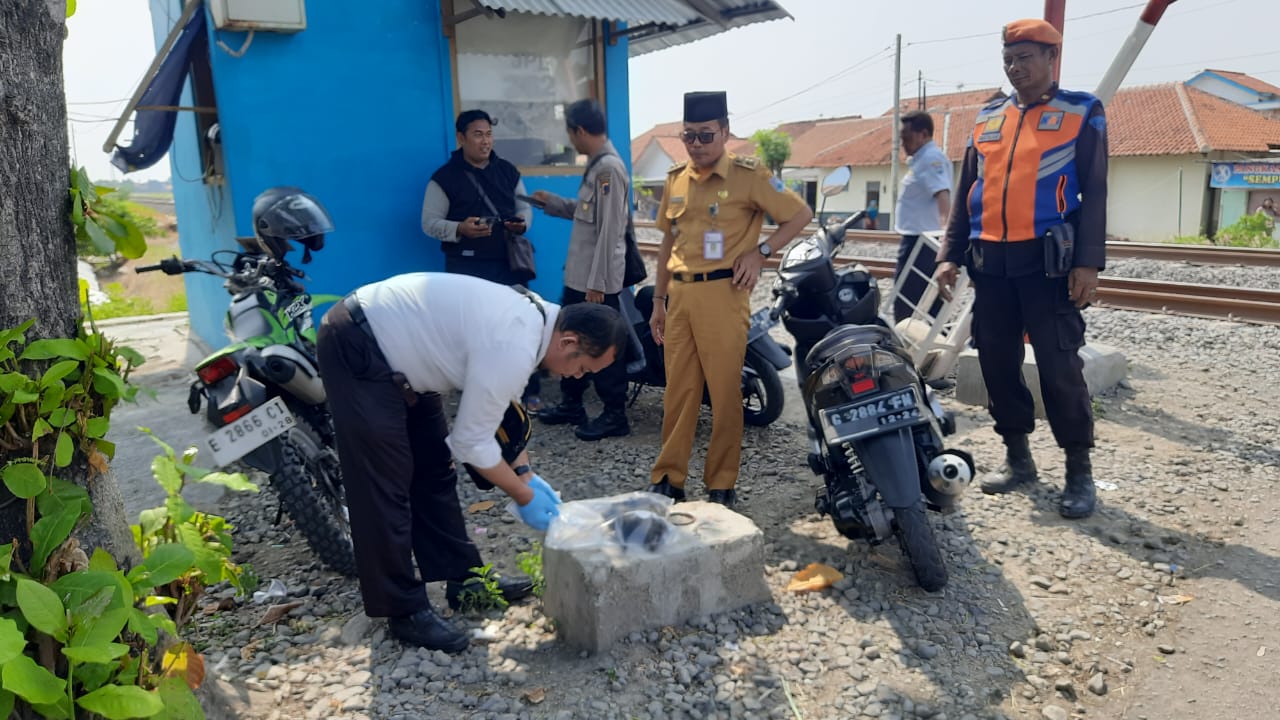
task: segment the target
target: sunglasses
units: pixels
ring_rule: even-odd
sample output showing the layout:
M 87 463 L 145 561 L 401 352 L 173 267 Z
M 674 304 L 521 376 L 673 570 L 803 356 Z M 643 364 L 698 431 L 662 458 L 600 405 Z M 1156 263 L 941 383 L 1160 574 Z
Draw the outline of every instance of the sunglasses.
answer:
M 714 141 L 718 131 L 701 131 L 686 130 L 680 135 L 685 144 L 692 144 L 695 140 L 703 144 L 708 144 Z

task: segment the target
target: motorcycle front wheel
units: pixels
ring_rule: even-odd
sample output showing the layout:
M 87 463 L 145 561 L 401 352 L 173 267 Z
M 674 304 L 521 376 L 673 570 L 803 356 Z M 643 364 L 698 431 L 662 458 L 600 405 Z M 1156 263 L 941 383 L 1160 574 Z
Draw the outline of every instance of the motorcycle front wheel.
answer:
M 772 423 L 781 415 L 784 403 L 784 392 L 781 379 L 775 366 L 767 360 L 748 351 L 742 373 L 742 383 L 744 422 L 747 426 L 763 427 Z
M 934 592 L 942 589 L 948 581 L 948 573 L 938 548 L 933 529 L 927 518 L 924 504 L 919 502 L 909 507 L 893 509 L 898 541 L 912 568 L 918 584 L 923 589 L 929 592 Z
M 298 426 L 281 438 L 282 462 L 277 472 L 271 475 L 271 483 L 285 511 L 293 521 L 321 562 L 333 571 L 353 577 L 357 574 L 351 536 L 350 525 L 336 452 L 319 441 L 317 434 L 300 421 Z

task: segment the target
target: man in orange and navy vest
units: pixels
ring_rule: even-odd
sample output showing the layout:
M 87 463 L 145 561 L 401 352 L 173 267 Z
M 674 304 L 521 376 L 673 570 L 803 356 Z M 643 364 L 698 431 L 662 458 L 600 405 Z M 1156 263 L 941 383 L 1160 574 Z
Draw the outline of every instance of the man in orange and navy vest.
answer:
M 1053 70 L 1063 41 L 1060 32 L 1044 20 L 1025 19 L 1004 26 L 1003 68 L 1016 92 L 980 111 L 965 154 L 957 195 L 935 275 L 945 292 L 954 285 L 960 263 L 968 265 L 975 289 L 973 335 L 995 425 L 1007 448 L 1006 464 L 998 475 L 981 483 L 984 493 L 1003 493 L 1039 479 L 1027 440 L 1034 427 L 1034 402 L 1021 374 L 1026 333 L 1035 352 L 1046 413 L 1056 441 L 1066 452 L 1065 487 L 1058 510 L 1067 519 L 1092 515 L 1096 500 L 1089 453 L 1094 443 L 1091 404 L 1078 351 L 1084 344 L 1085 325 L 1080 310 L 1095 299 L 1099 272 L 1105 265 L 1107 148 L 1105 115 L 1100 100 L 1089 93 L 1061 90 L 1054 81 Z

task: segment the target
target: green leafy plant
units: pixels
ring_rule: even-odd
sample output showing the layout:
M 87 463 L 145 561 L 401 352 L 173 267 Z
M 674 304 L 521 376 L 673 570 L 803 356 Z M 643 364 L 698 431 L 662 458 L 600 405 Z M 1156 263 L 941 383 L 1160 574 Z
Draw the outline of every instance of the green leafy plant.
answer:
M 543 549 L 540 543 L 534 542 L 531 550 L 523 552 L 517 554 L 517 564 L 521 571 L 530 578 L 533 584 L 533 593 L 538 597 L 543 597 L 546 583 L 543 571 Z
M 464 589 L 459 596 L 461 609 L 470 612 L 482 612 L 505 609 L 509 604 L 503 596 L 499 584 L 499 578 L 492 564 L 487 564 L 481 567 L 470 568 L 471 573 L 476 577 L 467 581 Z
M 179 459 L 172 447 L 155 437 L 148 428 L 139 428 L 162 448 L 163 454 L 155 457 L 151 467 L 154 478 L 167 494 L 165 505 L 141 512 L 138 524 L 131 526 L 135 542 L 146 560 L 159 551 L 177 544 L 189 549 L 191 558 L 181 573 L 158 584 L 157 594 L 172 599 L 171 613 L 177 626 L 181 627 L 189 620 L 206 588 L 223 581 L 229 582 L 241 597 L 251 592 L 256 584 L 256 577 L 231 560 L 233 527 L 222 517 L 197 511 L 180 494 L 189 481 L 217 485 L 239 492 L 257 492 L 259 488 L 242 473 L 213 472 L 192 466 L 198 451 L 190 446 Z
M 88 473 L 88 482 L 105 473 L 115 448 L 105 439 L 113 406 L 137 393 L 127 376 L 144 359 L 92 330 L 73 338 L 25 341 L 33 320 L 19 327 L 0 330 L 0 448 L 6 457 L 0 476 L 15 500 L 26 503 L 26 538 L 0 547 L 0 718 L 37 716 L 62 720 L 91 717 L 112 720 L 139 717 L 185 719 L 205 717 L 192 691 L 203 680 L 203 661 L 194 648 L 179 639 L 179 628 L 207 583 L 226 581 L 245 592 L 253 576 L 230 562 L 231 529 L 223 519 L 196 512 L 180 498 L 181 490 L 188 478 L 243 490 L 251 487 L 244 477 L 193 469 L 194 451 L 178 459 L 170 448 L 153 463 L 153 471 L 168 496 L 165 506 L 144 514 L 134 532 L 144 560 L 130 569 L 121 568 L 110 554 L 98 547 L 90 557 L 79 545 L 74 533 L 93 513 L 86 489 L 56 476 L 60 471 Z
M 1173 244 L 1192 245 L 1209 245 L 1213 242 L 1205 235 L 1184 235 L 1180 236 L 1176 236 L 1169 241 Z
M 135 215 L 128 211 L 119 198 L 110 197 L 116 192 L 113 188 L 96 186 L 83 168 L 73 168 L 71 172 L 71 218 L 75 231 L 78 255 L 97 256 L 110 256 L 117 253 L 129 259 L 141 257 L 146 250 L 146 242 L 144 232 Z
M 1277 242 L 1273 236 L 1274 225 L 1272 219 L 1260 212 L 1249 215 L 1244 215 L 1234 223 L 1218 231 L 1215 239 L 1218 244 L 1233 247 L 1268 248 L 1277 248 Z

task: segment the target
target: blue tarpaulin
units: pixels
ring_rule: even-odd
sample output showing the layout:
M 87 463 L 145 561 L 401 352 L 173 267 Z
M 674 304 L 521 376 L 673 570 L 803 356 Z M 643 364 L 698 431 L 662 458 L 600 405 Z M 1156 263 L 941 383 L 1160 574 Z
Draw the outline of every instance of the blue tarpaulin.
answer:
M 170 50 L 138 103 L 137 107 L 175 107 L 179 105 L 183 88 L 186 82 L 193 57 L 199 57 L 198 53 L 207 53 L 206 13 L 200 10 L 195 12 Z M 112 157 L 111 163 L 125 173 L 147 168 L 157 163 L 167 152 L 172 142 L 176 121 L 176 110 L 137 110 L 134 119 L 134 132 L 131 144 L 127 147 L 117 145 Z

